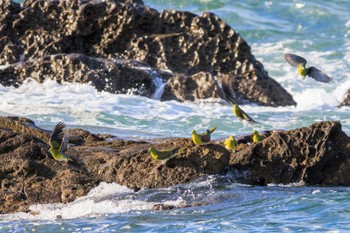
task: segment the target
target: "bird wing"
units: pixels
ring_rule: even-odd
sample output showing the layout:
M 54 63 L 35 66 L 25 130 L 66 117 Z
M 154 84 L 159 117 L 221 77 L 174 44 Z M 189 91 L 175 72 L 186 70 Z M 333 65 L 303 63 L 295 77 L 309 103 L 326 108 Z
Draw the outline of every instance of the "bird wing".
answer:
M 291 65 L 297 67 L 301 65 L 306 65 L 307 61 L 306 59 L 297 55 L 293 54 L 285 54 L 284 56 L 286 61 Z
M 237 103 L 236 102 L 234 99 L 234 95 L 233 84 L 232 80 L 228 80 L 231 78 L 229 75 L 222 77 L 222 84 L 221 82 L 222 89 L 224 93 L 226 101 L 229 103 L 233 105 Z
M 63 129 L 65 126 L 66 125 L 62 122 L 59 122 L 55 127 L 53 131 L 50 136 L 49 143 L 52 149 L 60 150 L 61 146 L 61 145 L 63 141 L 64 136 Z
M 316 80 L 317 81 L 327 83 L 331 81 L 333 79 L 331 78 L 327 75 L 318 69 L 314 67 L 309 67 L 308 70 L 307 75 L 312 78 Z
M 65 151 L 67 147 L 68 137 L 69 136 L 65 135 L 64 136 L 63 140 L 59 149 L 59 151 L 64 152 Z
M 240 109 L 244 120 L 245 120 L 250 124 L 255 124 L 260 123 L 258 122 L 253 119 L 246 113 L 241 109 Z

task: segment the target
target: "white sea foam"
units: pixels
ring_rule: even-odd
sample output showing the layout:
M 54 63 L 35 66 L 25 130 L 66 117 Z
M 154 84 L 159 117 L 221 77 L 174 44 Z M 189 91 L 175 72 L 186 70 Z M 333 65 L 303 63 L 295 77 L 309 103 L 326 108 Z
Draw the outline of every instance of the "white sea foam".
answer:
M 31 213 L 19 213 L 4 215 L 0 217 L 0 220 L 4 221 L 25 220 L 54 220 L 58 218 L 69 219 L 87 216 L 91 217 L 103 214 L 118 213 L 123 213 L 138 210 L 150 210 L 155 203 L 136 200 L 129 198 L 118 200 L 113 199 L 113 195 L 118 195 L 118 193 L 132 193 L 133 191 L 123 186 L 113 183 L 108 184 L 103 182 L 100 185 L 90 191 L 87 196 L 77 198 L 74 202 L 66 204 L 44 204 L 34 205 L 30 207 Z

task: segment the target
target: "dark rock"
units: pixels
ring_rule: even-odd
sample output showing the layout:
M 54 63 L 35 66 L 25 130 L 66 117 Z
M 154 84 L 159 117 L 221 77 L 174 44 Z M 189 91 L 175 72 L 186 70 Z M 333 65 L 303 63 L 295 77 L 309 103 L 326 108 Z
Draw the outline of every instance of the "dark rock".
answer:
M 15 86 L 21 84 L 28 76 L 39 82 L 43 82 L 47 78 L 53 79 L 59 82 L 63 81 L 81 83 L 90 83 L 95 86 L 98 91 L 107 91 L 113 93 L 132 93 L 150 97 L 155 88 L 152 78 L 152 73 L 151 68 L 128 60 L 116 60 L 112 61 L 107 59 L 89 57 L 81 54 L 57 54 L 37 59 L 29 60 L 25 62 L 9 65 L 5 68 L 0 70 L 0 83 L 5 86 L 11 85 Z
M 259 143 L 253 143 L 249 146 L 245 146 L 238 152 L 231 156 L 230 165 L 234 170 L 240 174 L 244 173 L 247 175 L 238 181 L 260 185 L 271 183 L 279 184 L 302 183 L 309 185 L 350 185 L 350 171 L 349 167 L 350 163 L 350 139 L 341 129 L 341 124 L 338 122 L 319 122 L 308 127 L 287 131 L 274 132 L 268 137 Z
M 17 4 L 7 0 L 1 7 L 2 14 L 0 20 L 0 64 L 19 62 L 21 58 L 34 64 L 38 58 L 38 64 L 50 55 L 66 53 L 77 53 L 92 57 L 108 59 L 109 63 L 113 59 L 118 58 L 136 60 L 143 62 L 154 68 L 165 69 L 187 76 L 202 72 L 208 72 L 218 79 L 224 75 L 234 75 L 238 74 L 242 76 L 235 90 L 242 99 L 264 105 L 277 106 L 292 105 L 296 104 L 291 96 L 267 74 L 262 65 L 252 54 L 249 45 L 241 36 L 222 20 L 212 13 L 204 13 L 199 16 L 191 13 L 171 10 L 166 10 L 160 13 L 155 10 L 143 5 L 142 0 L 130 0 L 120 1 L 116 0 L 96 1 L 90 0 L 58 1 L 26 0 L 22 8 Z M 135 93 L 150 96 L 154 89 L 152 85 L 145 85 L 142 90 Z M 20 74 L 15 72 L 2 82 L 18 86 L 15 76 Z M 99 89 L 104 88 L 111 92 L 104 81 L 103 76 L 93 84 Z M 72 69 L 67 75 L 81 77 L 80 69 Z M 185 94 L 180 97 L 175 94 L 166 96 L 180 99 L 194 96 Z M 45 74 L 38 71 L 36 75 L 41 80 L 46 79 Z M 123 80 L 128 80 L 130 73 L 120 74 Z M 77 81 L 73 78 L 65 77 L 70 81 Z M 205 93 L 198 98 L 207 98 Z M 23 80 L 23 76 L 16 79 Z M 212 90 L 217 88 L 216 83 Z
M 220 88 L 215 80 L 210 73 L 201 72 L 188 77 L 182 75 L 178 75 L 168 80 L 167 85 L 166 84 L 162 97 L 161 95 L 161 100 L 176 100 L 180 101 L 191 100 L 191 101 L 200 99 L 215 98 L 221 98 L 221 92 Z
M 340 105 L 340 107 L 343 106 L 350 106 L 350 88 L 345 96 L 344 100 L 343 101 Z
M 70 129 L 69 147 L 66 153 L 73 157 L 76 162 L 64 166 L 61 162 L 54 160 L 48 152 L 47 135 L 48 131 L 37 133 L 38 129 L 30 119 L 10 117 L 12 118 L 0 117 L 0 155 L 1 159 L 0 166 L 0 181 L 1 185 L 0 192 L 0 211 L 4 213 L 19 211 L 28 211 L 30 205 L 41 203 L 70 202 L 80 196 L 86 195 L 89 190 L 101 182 L 116 182 L 138 191 L 141 188 L 163 187 L 188 182 L 206 174 L 217 174 L 224 171 L 229 163 L 229 153 L 222 146 L 215 144 L 209 144 L 202 146 L 193 146 L 191 139 L 168 139 L 157 140 L 152 144 L 159 149 L 174 147 L 185 147 L 180 154 L 165 165 L 152 159 L 148 152 L 150 142 L 112 139 L 112 135 L 95 135 L 83 130 L 75 129 Z M 38 136 L 44 136 L 41 140 Z M 81 140 L 76 140 L 77 136 Z
M 166 187 L 192 181 L 202 176 L 223 173 L 228 169 L 234 171 L 236 179 L 240 182 L 257 185 L 265 185 L 269 183 L 285 184 L 298 183 L 309 185 L 350 185 L 350 139 L 341 129 L 340 122 L 324 122 L 316 123 L 308 127 L 287 131 L 273 131 L 265 133 L 265 137 L 260 143 L 251 143 L 251 135 L 240 138 L 235 152 L 230 153 L 224 148 L 222 141 L 218 141 L 199 146 L 195 146 L 190 139 L 182 138 L 159 139 L 152 142 L 123 140 L 116 138 L 112 135 L 91 134 L 87 131 L 79 129 L 69 129 L 69 146 L 67 152 L 76 161 L 65 166 L 60 162 L 53 159 L 48 151 L 49 147 L 47 143 L 50 131 L 39 129 L 30 119 L 15 117 L 0 117 L 0 213 L 7 213 L 22 211 L 29 211 L 29 205 L 41 203 L 70 202 L 83 195 L 101 182 L 115 182 L 136 190 L 143 188 Z M 159 149 L 182 148 L 176 157 L 163 164 L 158 161 L 154 161 L 148 153 L 148 149 L 151 145 Z M 174 207 L 158 205 L 155 209 L 170 209 Z
M 246 104 L 250 102 L 250 101 L 258 103 L 261 105 L 274 106 L 296 105 L 296 102 L 292 101 L 292 96 L 285 90 L 275 80 L 266 78 L 249 78 L 248 76 L 238 75 L 224 75 L 222 79 L 222 83 L 226 83 L 229 88 L 230 96 L 235 100 L 237 104 Z

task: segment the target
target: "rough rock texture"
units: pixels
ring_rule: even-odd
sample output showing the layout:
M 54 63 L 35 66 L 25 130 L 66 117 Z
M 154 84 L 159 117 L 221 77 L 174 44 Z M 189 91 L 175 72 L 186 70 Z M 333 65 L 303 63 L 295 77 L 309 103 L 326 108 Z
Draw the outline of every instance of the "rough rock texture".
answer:
M 344 100 L 343 101 L 340 105 L 341 106 L 350 106 L 350 88 L 345 96 Z
M 80 83 L 90 83 L 95 86 L 98 91 L 104 90 L 113 93 L 132 93 L 150 97 L 155 89 L 151 76 L 158 73 L 151 70 L 151 68 L 137 62 L 130 60 L 111 60 L 100 58 L 94 58 L 79 54 L 55 54 L 57 55 L 46 56 L 42 58 L 35 59 L 31 59 L 25 62 L 21 62 L 10 65 L 3 69 L 0 69 L 0 84 L 7 86 L 11 85 L 16 86 L 21 84 L 28 77 L 32 78 L 41 83 L 46 79 L 54 79 L 58 82 L 66 81 Z
M 221 90 L 216 81 L 210 73 L 201 72 L 188 77 L 182 75 L 176 76 L 169 79 L 160 100 L 177 100 L 179 101 L 192 100 L 212 98 L 218 98 L 222 97 Z
M 177 157 L 171 160 L 165 165 L 153 160 L 148 152 L 150 142 L 119 140 L 110 135 L 95 135 L 80 129 L 69 129 L 69 147 L 66 153 L 72 156 L 75 161 L 65 166 L 60 162 L 53 159 L 48 151 L 49 147 L 47 143 L 49 132 L 36 127 L 30 119 L 14 117 L 7 118 L 1 117 L 0 125 L 0 213 L 8 213 L 18 211 L 28 211 L 28 207 L 33 204 L 42 203 L 69 202 L 80 196 L 86 195 L 89 190 L 103 181 L 108 182 L 116 182 L 137 190 L 141 188 L 163 187 L 191 181 L 206 174 L 217 174 L 224 171 L 229 163 L 229 152 L 221 146 L 216 144 L 210 144 L 202 146 L 193 146 L 191 139 L 162 139 L 154 142 L 153 146 L 159 149 L 174 147 L 186 147 Z
M 216 174 L 223 173 L 228 170 L 233 171 L 238 181 L 250 184 L 265 185 L 269 183 L 280 183 L 287 184 L 295 182 L 311 185 L 350 185 L 350 139 L 341 129 L 340 122 L 320 122 L 307 127 L 288 131 L 266 132 L 264 140 L 259 143 L 252 143 L 250 134 L 238 140 L 239 144 L 235 152 L 230 153 L 224 148 L 222 140 L 216 141 L 200 146 L 193 145 L 191 139 L 181 138 L 159 139 L 152 142 L 120 140 L 111 135 L 96 135 L 81 129 L 68 129 L 69 139 L 69 146 L 66 153 L 73 157 L 74 161 L 65 166 L 60 162 L 53 159 L 48 151 L 49 147 L 46 142 L 50 132 L 36 127 L 33 121 L 25 118 L 13 117 L 0 117 L 0 213 L 8 213 L 18 211 L 28 211 L 30 205 L 40 203 L 69 202 L 80 196 L 86 195 L 89 190 L 102 182 L 116 182 L 134 189 L 160 187 L 165 187 L 191 181 L 207 174 Z M 179 154 L 165 165 L 153 160 L 147 151 L 151 145 L 158 149 L 166 149 L 178 147 L 183 148 Z M 160 209 L 164 207 L 154 207 Z
M 253 143 L 231 156 L 230 165 L 235 171 L 246 176 L 241 177 L 240 181 L 255 184 L 264 185 L 270 183 L 282 184 L 297 183 L 303 183 L 307 185 L 350 185 L 350 139 L 341 129 L 341 124 L 338 122 L 320 122 L 304 128 L 281 132 L 274 132 L 260 143 Z
M 90 57 L 110 59 L 136 59 L 155 68 L 168 69 L 183 76 L 190 76 L 199 72 L 209 72 L 218 79 L 223 75 L 241 74 L 240 85 L 237 85 L 237 91 L 247 100 L 264 105 L 279 106 L 296 104 L 291 96 L 281 86 L 268 76 L 261 63 L 257 61 L 251 52 L 249 45 L 241 36 L 222 20 L 212 13 L 204 13 L 199 16 L 191 13 L 172 10 L 167 10 L 159 12 L 144 5 L 141 1 L 135 0 L 126 1 L 114 0 L 97 1 L 89 0 L 75 0 L 71 1 L 59 0 L 52 1 L 32 0 L 25 1 L 22 7 L 8 0 L 4 0 L 1 5 L 0 28 L 0 65 L 17 62 L 39 59 L 51 55 L 65 53 L 79 53 Z M 251 94 L 260 89 L 259 96 Z M 209 94 L 202 94 L 197 97 L 202 98 Z M 174 94 L 170 95 L 178 100 L 178 96 Z M 210 97 L 217 97 L 214 91 Z M 274 98 L 270 96 L 281 96 L 284 98 Z

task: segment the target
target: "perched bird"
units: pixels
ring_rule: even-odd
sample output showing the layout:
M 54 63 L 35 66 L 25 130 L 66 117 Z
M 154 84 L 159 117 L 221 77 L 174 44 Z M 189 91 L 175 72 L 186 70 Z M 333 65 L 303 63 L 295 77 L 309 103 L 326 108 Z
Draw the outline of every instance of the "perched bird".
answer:
M 67 147 L 67 138 L 64 134 L 63 130 L 65 126 L 64 122 L 59 122 L 55 127 L 51 135 L 49 140 L 50 148 L 49 150 L 55 160 L 67 162 L 69 161 L 73 161 L 72 158 L 64 153 Z
M 197 145 L 201 145 L 201 144 L 210 142 L 211 138 L 211 134 L 216 130 L 216 127 L 212 127 L 212 128 L 207 130 L 206 132 L 199 134 L 194 130 L 192 130 L 192 138 L 193 142 Z
M 258 131 L 254 130 L 253 137 L 253 142 L 258 142 L 262 141 L 262 137 L 259 135 Z
M 245 120 L 250 124 L 253 124 L 260 123 L 258 122 L 253 119 L 238 106 L 238 104 L 234 104 L 233 111 L 234 114 L 240 121 Z
M 224 141 L 225 147 L 226 149 L 230 151 L 233 151 L 236 146 L 237 146 L 237 142 L 234 136 L 230 136 Z
M 285 54 L 284 56 L 286 61 L 291 65 L 295 67 L 297 67 L 297 71 L 300 76 L 301 76 L 304 80 L 306 76 L 308 76 L 316 80 L 316 81 L 323 82 L 327 83 L 331 81 L 332 79 L 327 75 L 318 69 L 312 66 L 308 68 L 305 67 L 307 60 L 304 58 L 294 54 Z
M 147 150 L 150 152 L 152 158 L 157 161 L 161 161 L 165 163 L 169 160 L 177 155 L 177 153 L 179 150 L 178 148 L 165 150 L 156 150 L 155 148 L 151 147 Z

